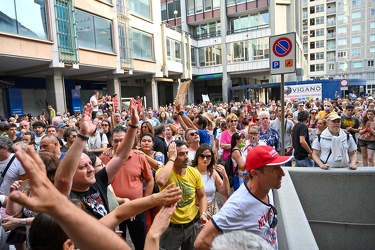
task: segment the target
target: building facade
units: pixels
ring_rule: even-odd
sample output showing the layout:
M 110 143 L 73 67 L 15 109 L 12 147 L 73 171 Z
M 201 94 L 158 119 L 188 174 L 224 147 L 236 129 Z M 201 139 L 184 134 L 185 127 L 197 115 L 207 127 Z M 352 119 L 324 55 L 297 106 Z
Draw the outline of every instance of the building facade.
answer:
M 372 94 L 375 90 L 375 0 L 302 0 L 302 7 L 303 29 L 303 48 L 305 53 L 305 57 L 309 64 L 308 71 L 308 77 L 313 78 L 341 79 L 346 78 L 366 79 L 367 83 L 367 94 Z M 364 91 L 364 87 L 349 84 L 349 91 L 354 90 L 357 95 Z
M 270 76 L 269 65 L 269 36 L 290 32 L 297 32 L 297 53 L 296 64 L 300 73 L 286 75 L 286 81 L 302 80 L 307 67 L 303 57 L 301 7 L 299 1 L 283 0 L 191 0 L 184 1 L 110 0 L 4 0 L 0 7 L 0 101 L 3 105 L 0 114 L 5 115 L 30 113 L 36 115 L 50 103 L 59 112 L 80 110 L 89 99 L 95 89 L 100 90 L 102 94 L 118 94 L 120 98 L 143 96 L 146 106 L 156 107 L 160 104 L 166 104 L 173 102 L 179 83 L 185 79 L 193 79 L 188 94 L 187 102 L 198 102 L 202 100 L 201 94 L 209 94 L 212 99 L 227 101 L 230 87 L 253 84 L 257 87 L 248 91 L 235 91 L 233 97 L 239 99 L 258 99 L 279 98 L 279 88 L 262 88 L 262 83 L 279 82 L 279 76 Z

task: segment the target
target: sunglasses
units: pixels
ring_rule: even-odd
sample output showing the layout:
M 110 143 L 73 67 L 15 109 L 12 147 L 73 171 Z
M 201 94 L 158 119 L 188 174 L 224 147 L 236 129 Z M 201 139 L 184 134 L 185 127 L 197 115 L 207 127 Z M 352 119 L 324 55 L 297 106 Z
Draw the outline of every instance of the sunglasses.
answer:
M 212 155 L 207 155 L 201 154 L 198 156 L 204 159 L 206 158 L 207 159 L 211 159 Z
M 149 128 L 146 126 L 142 126 L 142 128 Z
M 196 132 L 191 132 L 189 135 L 191 136 L 198 135 L 198 133 Z
M 232 120 L 229 122 L 234 123 L 238 122 L 238 120 Z
M 260 133 L 256 132 L 250 132 L 249 135 L 258 135 Z
M 271 228 L 275 228 L 277 224 L 278 221 L 277 216 L 277 212 L 276 208 L 272 205 L 270 205 L 271 207 L 268 213 L 268 219 L 269 227 Z
M 311 112 L 311 114 L 315 114 L 314 115 L 318 113 L 314 112 Z
M 102 127 L 107 127 L 109 125 L 107 124 L 102 124 Z

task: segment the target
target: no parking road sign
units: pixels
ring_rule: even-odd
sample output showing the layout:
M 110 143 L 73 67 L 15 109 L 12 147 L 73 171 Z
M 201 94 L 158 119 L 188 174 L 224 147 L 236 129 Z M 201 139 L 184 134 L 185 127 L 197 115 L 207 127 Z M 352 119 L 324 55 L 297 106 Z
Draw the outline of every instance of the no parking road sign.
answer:
M 270 61 L 271 73 L 272 75 L 277 74 L 291 73 L 295 72 L 296 68 L 296 33 L 289 33 L 270 37 L 269 41 L 271 53 L 270 56 Z

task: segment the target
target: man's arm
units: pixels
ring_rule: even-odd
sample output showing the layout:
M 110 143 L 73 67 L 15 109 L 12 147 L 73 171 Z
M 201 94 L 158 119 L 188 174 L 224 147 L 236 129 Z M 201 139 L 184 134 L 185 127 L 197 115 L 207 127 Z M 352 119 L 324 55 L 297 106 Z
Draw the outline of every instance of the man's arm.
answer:
M 198 130 L 198 129 L 194 124 L 189 117 L 185 115 L 185 113 L 178 115 L 178 119 L 183 129 L 186 130 L 188 128 L 194 128 L 192 129 Z M 174 105 L 175 103 L 175 108 L 178 113 L 181 111 L 181 105 L 177 99 L 176 98 Z
M 86 140 L 79 137 L 77 137 L 67 152 L 56 171 L 54 182 L 55 187 L 63 194 L 67 196 L 70 194 L 73 181 L 73 178 L 78 167 L 82 152 L 86 144 Z M 95 131 L 97 122 L 96 118 L 92 124 L 91 119 L 91 114 L 93 108 L 91 104 L 87 104 L 84 108 L 82 115 L 82 119 L 80 125 L 80 134 L 87 137 Z
M 195 241 L 194 246 L 197 250 L 209 250 L 215 237 L 219 234 L 219 232 L 215 226 L 213 225 L 212 220 L 209 220 L 198 235 Z
M 160 238 L 165 231 L 168 227 L 170 220 L 170 219 L 174 212 L 176 208 L 177 203 L 176 203 L 172 206 L 166 207 L 162 207 L 158 214 L 156 216 L 146 237 L 144 249 L 147 250 L 154 250 L 155 246 L 159 246 L 159 244 Z
M 110 183 L 116 175 L 123 165 L 128 158 L 132 149 L 135 136 L 138 128 L 138 124 L 139 118 L 138 116 L 136 103 L 133 98 L 130 102 L 130 125 L 128 125 L 128 131 L 125 136 L 125 137 L 119 145 L 117 150 L 112 159 L 108 163 L 106 167 L 106 171 L 108 176 L 108 182 Z M 131 127 L 136 125 L 136 128 Z
M 207 199 L 205 191 L 204 186 L 196 190 L 196 194 L 199 201 L 199 206 L 200 220 L 202 225 L 204 225 L 206 224 L 208 220 L 206 212 L 207 210 Z
M 30 191 L 33 196 L 29 196 L 19 191 L 15 191 L 10 194 L 10 199 L 24 206 L 33 211 L 41 213 L 42 212 L 47 213 L 52 216 L 68 236 L 75 244 L 79 248 L 83 250 L 120 249 L 131 249 L 126 243 L 112 231 L 97 220 L 89 215 L 69 201 L 67 197 L 60 193 L 53 185 L 47 177 L 44 163 L 39 156 L 30 145 L 27 150 L 28 154 L 18 147 L 16 147 L 16 155 L 24 167 L 30 182 Z
M 305 136 L 301 135 L 300 136 L 300 143 L 303 148 L 308 152 L 309 156 L 310 159 L 312 156 L 313 151 L 312 150 L 309 146 L 305 139 Z
M 175 142 L 171 142 L 168 148 L 168 153 L 169 159 L 167 163 L 156 173 L 156 181 L 159 186 L 164 187 L 166 184 L 170 176 L 173 169 L 174 163 L 177 157 L 176 145 Z
M 169 206 L 175 203 L 182 198 L 181 194 L 182 192 L 180 188 L 175 188 L 173 182 L 160 192 L 152 195 L 140 198 L 130 201 L 124 203 L 102 218 L 100 220 L 102 223 L 111 229 L 113 229 L 123 221 L 142 212 L 152 208 L 156 206 Z
M 357 168 L 356 164 L 357 160 L 357 156 L 356 151 L 353 151 L 349 152 L 349 158 L 350 160 L 349 165 L 349 169 L 355 170 Z

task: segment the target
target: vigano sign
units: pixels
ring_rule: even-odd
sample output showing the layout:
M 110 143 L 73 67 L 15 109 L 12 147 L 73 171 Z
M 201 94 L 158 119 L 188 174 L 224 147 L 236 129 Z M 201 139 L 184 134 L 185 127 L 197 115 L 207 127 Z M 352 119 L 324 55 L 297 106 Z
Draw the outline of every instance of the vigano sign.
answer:
M 303 101 L 308 100 L 308 101 L 312 100 L 321 99 L 322 97 L 322 85 L 323 84 L 319 83 L 318 84 L 314 84 L 294 85 L 284 86 L 285 96 L 285 101 Z

